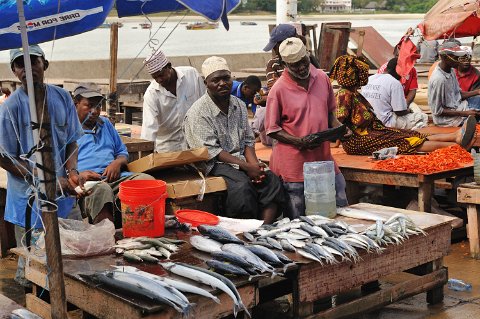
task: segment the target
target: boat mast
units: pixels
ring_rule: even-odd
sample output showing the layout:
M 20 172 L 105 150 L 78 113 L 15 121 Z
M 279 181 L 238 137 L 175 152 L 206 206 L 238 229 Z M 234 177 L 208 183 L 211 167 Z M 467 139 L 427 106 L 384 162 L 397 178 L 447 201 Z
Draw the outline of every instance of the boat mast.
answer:
M 277 26 L 279 24 L 291 22 L 296 22 L 297 18 L 297 0 L 276 0 L 276 22 Z

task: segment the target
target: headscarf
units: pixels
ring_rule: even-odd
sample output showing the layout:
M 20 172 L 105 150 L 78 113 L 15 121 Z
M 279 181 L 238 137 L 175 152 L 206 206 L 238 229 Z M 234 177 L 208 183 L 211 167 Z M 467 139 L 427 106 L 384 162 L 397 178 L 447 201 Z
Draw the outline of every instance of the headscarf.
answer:
M 369 66 L 363 57 L 358 57 L 350 55 L 343 55 L 337 58 L 330 72 L 330 78 L 337 81 L 340 86 L 345 87 L 357 87 L 366 85 L 368 82 L 369 70 Z

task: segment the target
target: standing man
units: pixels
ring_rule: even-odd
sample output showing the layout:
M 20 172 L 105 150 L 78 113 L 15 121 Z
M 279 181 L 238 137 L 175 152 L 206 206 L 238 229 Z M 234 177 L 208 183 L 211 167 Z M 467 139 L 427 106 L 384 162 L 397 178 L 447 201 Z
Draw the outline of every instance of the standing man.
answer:
M 189 148 L 208 147 L 209 159 L 203 173 L 223 177 L 227 184 L 227 193 L 225 205 L 225 214 L 229 217 L 246 219 L 251 218 L 263 219 L 265 223 L 272 223 L 278 215 L 278 209 L 284 200 L 283 191 L 279 179 L 272 172 L 265 170 L 265 166 L 257 158 L 254 147 L 254 136 L 248 122 L 247 110 L 244 103 L 236 97 L 230 95 L 232 84 L 231 72 L 224 58 L 214 56 L 205 60 L 202 66 L 207 92 L 191 108 L 187 113 L 184 123 L 185 135 Z
M 84 218 L 88 218 L 90 222 L 95 224 L 106 218 L 114 222 L 114 208 L 115 198 L 118 193 L 120 183 L 126 180 L 141 179 L 155 179 L 149 175 L 141 173 L 134 174 L 127 171 L 128 157 L 128 151 L 114 127 L 108 119 L 100 115 L 103 97 L 100 91 L 94 83 L 82 83 L 75 88 L 73 94 L 78 117 L 82 125 L 85 134 L 78 141 L 78 169 L 87 180 L 98 180 L 102 179 L 106 182 L 99 183 L 92 189 L 92 193 L 81 200 Z
M 468 115 L 480 116 L 480 89 L 469 91 L 461 91 L 458 80 L 453 70 L 460 64 L 460 60 L 467 54 L 457 42 L 450 41 L 442 43 L 439 48 L 440 61 L 434 70 L 429 80 L 428 89 L 428 103 L 432 112 L 434 124 L 438 126 L 461 126 Z
M 303 166 L 304 162 L 323 161 L 333 161 L 329 142 L 323 142 L 319 144 L 313 144 L 305 141 L 302 137 L 342 125 L 334 115 L 336 107 L 334 93 L 328 77 L 324 72 L 313 67 L 310 63 L 305 46 L 299 38 L 288 38 L 280 46 L 280 54 L 287 67 L 268 95 L 265 125 L 267 134 L 278 141 L 273 147 L 270 164 L 272 171 L 282 179 L 287 194 L 286 217 L 295 218 L 305 214 L 305 207 Z M 335 164 L 335 181 L 337 206 L 346 206 L 345 179 Z
M 397 58 L 393 58 L 388 62 L 385 73 L 372 75 L 368 80 L 367 85 L 363 86 L 361 93 L 368 101 L 372 106 L 376 115 L 382 122 L 385 126 L 394 128 L 407 129 L 419 129 L 428 125 L 428 115 L 421 112 L 413 112 L 407 104 L 404 94 L 403 88 L 400 82 L 400 75 L 396 72 Z
M 30 225 L 26 225 L 26 214 L 29 200 L 33 195 L 33 189 L 39 185 L 33 181 L 38 177 L 35 171 L 43 168 L 34 168 L 32 162 L 36 160 L 28 155 L 34 146 L 31 130 L 31 121 L 24 60 L 24 53 L 22 49 L 15 49 L 10 51 L 10 62 L 11 68 L 16 77 L 21 81 L 22 87 L 14 91 L 0 108 L 0 166 L 6 170 L 8 178 L 7 197 L 5 211 L 5 220 L 15 225 L 15 235 L 18 247 L 26 231 L 42 227 L 41 214 L 36 204 L 31 208 Z M 75 202 L 75 197 L 68 196 L 75 193 L 75 186 L 84 186 L 80 180 L 77 169 L 77 141 L 83 134 L 70 94 L 66 91 L 58 87 L 44 83 L 44 73 L 49 65 L 41 48 L 37 45 L 31 45 L 29 51 L 31 60 L 36 104 L 37 108 L 47 106 L 50 117 L 50 123 L 34 123 L 34 125 L 48 125 L 52 141 L 52 149 L 47 151 L 53 152 L 54 164 L 57 181 L 57 216 L 67 218 L 71 212 Z M 15 280 L 25 286 L 29 283 L 24 276 L 24 261 L 20 258 Z
M 146 59 L 144 63 L 147 70 L 154 80 L 147 89 L 144 96 L 141 138 L 155 142 L 155 152 L 169 152 L 182 150 L 186 149 L 186 144 L 182 128 L 182 124 L 186 113 L 193 103 L 205 93 L 205 86 L 202 78 L 195 68 L 188 66 L 182 66 L 174 68 L 160 49 Z

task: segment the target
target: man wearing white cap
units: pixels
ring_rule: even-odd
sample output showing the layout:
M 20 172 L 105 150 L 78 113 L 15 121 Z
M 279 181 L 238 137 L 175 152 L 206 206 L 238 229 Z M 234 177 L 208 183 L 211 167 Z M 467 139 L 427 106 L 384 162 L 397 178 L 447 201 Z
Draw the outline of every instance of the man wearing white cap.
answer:
M 224 58 L 214 56 L 205 60 L 202 66 L 207 91 L 188 111 L 184 121 L 184 130 L 187 143 L 190 148 L 208 147 L 209 159 L 203 168 L 204 173 L 223 177 L 227 184 L 227 191 L 224 214 L 229 217 L 238 218 L 254 218 L 263 219 L 265 223 L 272 223 L 277 216 L 278 207 L 283 203 L 284 196 L 280 181 L 271 171 L 266 171 L 264 164 L 260 163 L 256 156 L 254 147 L 255 143 L 254 135 L 250 127 L 245 103 L 235 96 L 230 95 L 232 84 L 231 72 Z
M 287 217 L 294 218 L 305 214 L 305 209 L 303 165 L 305 162 L 324 161 L 334 161 L 330 151 L 329 141 L 316 144 L 309 142 L 301 137 L 342 125 L 333 114 L 336 108 L 333 90 L 328 77 L 324 72 L 313 67 L 310 63 L 305 46 L 299 38 L 289 38 L 282 42 L 279 49 L 281 57 L 287 67 L 270 91 L 267 100 L 267 110 L 265 120 L 265 126 L 267 135 L 277 140 L 273 147 L 270 164 L 272 171 L 282 179 L 287 195 L 287 204 L 284 213 Z M 335 167 L 336 176 L 335 181 L 337 206 L 343 206 L 347 205 L 345 189 L 345 181 L 336 164 Z
M 193 103 L 205 93 L 205 86 L 202 78 L 195 68 L 188 66 L 181 66 L 173 68 L 171 64 L 161 50 L 158 50 L 145 59 L 144 63 L 147 70 L 154 80 L 147 89 L 144 96 L 141 138 L 155 142 L 155 150 L 158 152 L 166 152 L 182 150 L 186 149 L 186 145 L 182 127 L 183 120 L 186 113 Z
M 432 112 L 433 120 L 434 124 L 438 126 L 461 126 L 462 124 L 469 115 L 480 116 L 480 89 L 469 91 L 462 91 L 453 69 L 459 66 L 460 63 L 468 60 L 467 52 L 464 48 L 454 41 L 447 41 L 440 45 L 439 50 L 440 61 L 434 70 L 429 80 L 428 89 L 428 102 Z

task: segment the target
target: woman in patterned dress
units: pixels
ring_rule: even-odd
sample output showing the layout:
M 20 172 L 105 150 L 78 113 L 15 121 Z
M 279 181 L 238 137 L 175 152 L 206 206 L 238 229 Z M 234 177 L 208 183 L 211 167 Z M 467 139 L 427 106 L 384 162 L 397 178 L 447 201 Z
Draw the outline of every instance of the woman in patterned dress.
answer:
M 352 132 L 351 136 L 342 142 L 343 147 L 347 154 L 358 155 L 370 155 L 374 152 L 386 147 L 398 147 L 398 154 L 408 154 L 417 152 L 430 152 L 436 149 L 446 147 L 456 143 L 465 148 L 470 148 L 474 142 L 476 121 L 474 116 L 469 116 L 460 130 L 454 133 L 429 135 L 410 130 L 406 130 L 386 127 L 376 116 L 371 105 L 357 90 L 367 84 L 369 67 L 363 58 L 347 55 L 343 55 L 336 60 L 330 74 L 330 78 L 337 81 L 341 88 L 336 94 L 337 109 L 336 114 L 339 121 L 345 124 Z

